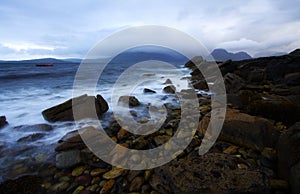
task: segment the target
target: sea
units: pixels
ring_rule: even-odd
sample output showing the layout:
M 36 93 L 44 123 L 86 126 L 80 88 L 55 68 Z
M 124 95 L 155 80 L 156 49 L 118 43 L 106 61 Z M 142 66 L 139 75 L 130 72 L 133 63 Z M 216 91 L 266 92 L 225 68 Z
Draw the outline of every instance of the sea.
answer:
M 179 90 L 188 88 L 188 84 L 189 70 L 184 68 L 184 64 L 189 60 L 187 58 L 177 53 L 153 53 L 130 51 L 125 54 L 123 53 L 112 59 L 108 60 L 110 63 L 96 63 L 91 61 L 84 63 L 64 61 L 57 62 L 50 66 L 45 67 L 37 66 L 35 62 L 6 62 L 2 61 L 0 64 L 0 116 L 4 115 L 10 124 L 0 130 L 0 169 L 1 173 L 0 178 L 0 182 L 9 178 L 13 178 L 23 173 L 36 170 L 32 166 L 32 169 L 28 169 L 24 163 L 32 164 L 30 162 L 42 161 L 52 158 L 55 153 L 54 148 L 58 140 L 68 132 L 79 128 L 72 122 L 62 122 L 50 123 L 45 120 L 40 112 L 54 106 L 79 95 L 78 87 L 74 93 L 74 86 L 75 80 L 89 80 L 89 76 L 83 78 L 79 76 L 82 69 L 95 74 L 93 67 L 98 70 L 99 65 L 103 68 L 95 87 L 87 90 L 83 85 L 81 94 L 89 93 L 89 95 L 101 94 L 108 103 L 110 108 L 107 114 L 113 114 L 114 110 L 111 107 L 113 102 L 114 96 L 129 95 L 133 95 L 137 97 L 142 104 L 156 103 L 161 106 L 165 103 L 174 103 L 176 98 L 166 98 L 163 89 L 166 85 L 163 83 L 169 78 L 177 88 Z M 33 134 L 38 132 L 25 129 L 38 124 L 48 124 L 52 126 L 53 130 L 45 132 L 43 137 L 36 140 L 23 143 L 18 142 L 19 139 Z M 146 94 L 142 91 L 146 88 L 156 91 L 155 94 Z

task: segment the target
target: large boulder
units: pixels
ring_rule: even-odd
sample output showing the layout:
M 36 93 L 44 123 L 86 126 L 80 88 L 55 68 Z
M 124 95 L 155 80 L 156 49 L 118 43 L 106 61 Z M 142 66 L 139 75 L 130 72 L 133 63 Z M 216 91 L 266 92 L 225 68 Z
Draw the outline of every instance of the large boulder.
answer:
M 268 180 L 264 174 L 258 170 L 240 169 L 238 165 L 247 164 L 247 162 L 234 156 L 223 154 L 211 153 L 193 157 L 184 158 L 179 160 L 174 160 L 166 165 L 156 168 L 154 176 L 156 180 L 151 179 L 150 184 L 161 192 L 166 193 L 270 193 L 270 186 Z
M 99 95 L 98 94 L 96 99 L 94 96 L 83 95 L 69 100 L 63 103 L 48 109 L 44 110 L 42 113 L 44 119 L 50 122 L 63 121 L 74 121 L 73 110 L 74 107 L 76 111 L 80 111 L 80 112 L 76 114 L 76 119 L 93 118 L 97 118 L 95 117 L 99 116 L 108 110 L 108 106 L 107 102 L 103 99 L 103 97 Z
M 278 161 L 278 175 L 285 179 L 290 183 L 293 193 L 300 193 L 300 122 L 298 122 L 291 127 L 287 130 L 282 133 L 280 137 L 277 145 Z
M 227 109 L 226 115 L 222 130 L 218 139 L 222 140 L 253 149 L 257 150 L 261 150 L 265 147 L 274 147 L 277 141 L 279 136 L 279 132 L 274 129 L 273 124 L 269 120 L 259 117 L 253 116 L 243 113 L 242 113 L 237 110 L 231 109 Z M 209 124 L 210 120 L 210 112 L 200 121 L 198 129 L 200 133 L 205 134 Z
M 1 128 L 8 124 L 7 120 L 6 122 L 6 117 L 4 116 L 0 116 L 0 128 Z

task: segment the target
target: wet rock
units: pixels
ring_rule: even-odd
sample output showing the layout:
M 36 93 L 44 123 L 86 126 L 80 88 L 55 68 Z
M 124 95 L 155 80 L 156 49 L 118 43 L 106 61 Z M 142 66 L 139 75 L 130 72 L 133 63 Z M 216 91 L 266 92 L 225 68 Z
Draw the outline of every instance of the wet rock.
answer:
M 255 69 L 249 73 L 248 77 L 248 81 L 253 82 L 259 83 L 265 80 L 266 74 L 264 69 Z
M 201 80 L 193 82 L 193 84 L 192 84 L 195 89 L 204 90 L 208 89 L 208 86 L 206 80 Z
M 174 85 L 170 85 L 165 87 L 164 86 L 163 91 L 166 93 L 174 94 L 176 91 L 176 87 Z
M 5 116 L 0 116 L 0 128 L 5 127 L 3 126 L 8 125 L 8 121 L 7 123 L 6 118 Z
M 170 136 L 164 135 L 160 136 L 158 136 L 154 137 L 154 141 L 157 146 L 159 146 L 163 144 L 169 140 L 170 138 Z
M 28 142 L 32 142 L 40 139 L 44 137 L 46 135 L 42 133 L 34 133 L 36 134 L 32 134 L 21 138 L 16 141 L 20 143 Z
M 143 93 L 156 93 L 156 91 L 146 88 L 144 88 Z
M 264 174 L 258 170 L 241 169 L 237 168 L 239 163 L 246 163 L 241 159 L 230 155 L 218 154 L 206 154 L 203 155 L 185 159 L 175 160 L 165 165 L 155 169 L 155 173 L 160 183 L 157 184 L 160 190 L 167 190 L 163 193 L 266 193 L 270 192 L 270 186 Z M 149 184 L 153 185 L 153 180 L 151 180 Z
M 101 168 L 98 168 L 94 169 L 90 172 L 91 176 L 97 176 L 107 171 L 106 169 Z
M 69 183 L 67 182 L 60 182 L 56 184 L 51 187 L 50 188 L 51 191 L 54 192 L 62 192 L 66 190 L 69 186 Z
M 56 167 L 59 168 L 68 168 L 76 165 L 80 163 L 81 162 L 80 151 L 78 150 L 71 150 L 67 151 L 63 151 L 57 154 L 56 157 Z
M 278 159 L 278 175 L 288 181 L 291 185 L 294 194 L 295 193 L 300 193 L 300 185 L 299 187 L 300 179 L 300 122 L 299 122 L 290 127 L 289 129 L 282 133 L 279 139 L 277 147 Z
M 80 175 L 85 171 L 86 167 L 84 166 L 80 166 L 78 167 L 77 167 L 73 170 L 71 174 L 73 175 L 71 176 L 79 176 Z
M 234 154 L 238 151 L 239 147 L 232 145 L 230 146 L 223 151 L 223 153 L 232 155 L 233 154 Z
M 128 138 L 130 134 L 129 133 L 126 129 L 122 128 L 121 128 L 117 134 L 117 136 L 118 140 L 122 140 Z
M 185 63 L 184 67 L 186 67 L 192 69 L 197 68 L 196 64 L 197 65 L 198 65 L 203 61 L 203 57 L 201 56 L 196 56 L 194 57 L 186 63 Z
M 56 151 L 62 151 L 74 149 L 82 149 L 86 147 L 86 146 L 83 141 L 77 129 L 73 131 L 69 132 L 59 140 L 59 142 L 56 147 L 55 150 Z
M 51 125 L 45 124 L 37 124 L 33 125 L 23 125 L 14 127 L 14 130 L 23 131 L 25 132 L 32 131 L 36 132 L 37 131 L 47 132 L 53 130 L 53 127 Z
M 275 130 L 272 123 L 266 119 L 259 117 L 253 116 L 243 113 L 241 113 L 237 110 L 231 109 L 227 109 L 226 115 L 222 130 L 219 137 L 219 140 L 222 140 L 253 149 L 261 150 L 265 147 L 274 147 L 279 137 L 279 132 Z M 208 114 L 200 121 L 198 129 L 200 133 L 205 134 L 207 128 L 210 120 L 210 114 Z
M 130 184 L 129 189 L 130 192 L 136 191 L 140 191 L 142 186 L 144 182 L 144 181 L 143 177 L 135 177 Z
M 115 184 L 115 180 L 114 179 L 110 179 L 112 180 L 107 181 L 102 188 L 99 194 L 109 194 Z
M 168 79 L 163 83 L 166 84 L 173 84 L 171 80 L 169 79 Z
M 42 113 L 44 119 L 50 122 L 63 121 L 74 121 L 73 110 L 74 107 L 76 107 L 76 110 L 80 111 L 76 116 L 78 120 L 86 118 L 97 118 L 106 111 L 107 111 L 108 107 L 107 102 L 99 95 L 96 100 L 96 98 L 93 96 L 83 95 L 69 100 L 58 105 L 45 110 Z
M 122 175 L 124 175 L 124 172 L 125 174 L 127 170 L 120 168 L 114 167 L 116 168 L 114 168 L 103 175 L 103 178 L 108 179 L 113 179 L 118 177 Z
M 75 182 L 76 182 L 81 185 L 88 185 L 89 184 L 91 180 L 91 176 L 89 174 L 86 174 L 76 177 Z
M 22 176 L 16 179 L 11 180 L 7 180 L 1 183 L 0 186 L 0 192 L 2 193 L 9 194 L 26 193 L 31 194 L 42 193 L 46 193 L 46 191 L 41 186 L 42 182 L 42 178 L 34 175 L 24 175 L 26 176 Z
M 139 106 L 140 104 L 139 100 L 134 96 L 121 96 L 118 101 L 118 103 L 123 103 L 130 106 L 131 107 Z

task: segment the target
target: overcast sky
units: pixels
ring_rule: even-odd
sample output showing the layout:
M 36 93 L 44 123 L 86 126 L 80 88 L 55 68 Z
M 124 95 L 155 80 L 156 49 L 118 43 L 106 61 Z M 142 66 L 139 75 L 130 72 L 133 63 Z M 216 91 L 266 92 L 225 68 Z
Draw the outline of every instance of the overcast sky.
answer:
M 300 0 L 210 0 L 206 1 L 196 0 L 163 0 L 114 0 L 108 1 L 96 0 L 1 0 L 0 5 L 0 60 L 9 59 L 22 59 L 47 57 L 68 58 L 82 58 L 97 42 L 113 33 L 131 26 L 150 25 L 165 25 L 185 32 L 197 39 L 210 51 L 215 48 L 224 48 L 232 52 L 245 51 L 253 56 L 258 53 L 279 52 L 289 52 L 300 47 Z

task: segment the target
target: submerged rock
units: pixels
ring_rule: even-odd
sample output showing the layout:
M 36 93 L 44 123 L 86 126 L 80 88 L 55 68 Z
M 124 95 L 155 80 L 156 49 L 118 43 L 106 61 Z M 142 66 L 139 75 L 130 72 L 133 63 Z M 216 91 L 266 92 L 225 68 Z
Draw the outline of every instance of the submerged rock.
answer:
M 40 139 L 44 137 L 46 135 L 42 133 L 34 133 L 36 134 L 32 134 L 21 138 L 16 141 L 20 143 L 28 142 L 32 142 Z
M 23 125 L 14 127 L 15 130 L 27 132 L 30 131 L 45 131 L 45 132 L 53 130 L 53 127 L 51 125 L 47 124 L 37 124 L 33 125 Z
M 50 122 L 63 121 L 74 121 L 73 110 L 74 107 L 76 107 L 76 111 L 81 111 L 76 114 L 77 119 L 92 118 L 96 118 L 108 110 L 108 105 L 106 101 L 99 95 L 98 94 L 96 99 L 94 96 L 82 95 L 83 96 L 76 97 L 58 105 L 45 110 L 42 113 L 44 119 Z
M 80 163 L 81 162 L 80 151 L 78 150 L 68 150 L 70 151 L 65 151 L 61 152 L 56 155 L 56 167 L 59 168 L 68 168 L 76 165 Z
M 168 193 L 266 193 L 270 192 L 270 186 L 264 174 L 258 170 L 242 169 L 239 168 L 238 164 L 245 163 L 247 162 L 234 156 L 223 154 L 213 154 L 208 154 L 197 156 L 191 158 L 181 159 L 177 161 L 175 160 L 165 165 L 155 169 L 155 175 L 158 180 L 150 180 L 150 184 L 159 188 L 161 192 Z
M 6 122 L 6 117 L 4 116 L 0 116 L 0 128 L 1 128 L 8 124 L 7 120 Z
M 143 93 L 156 93 L 156 91 L 146 88 L 144 88 Z

